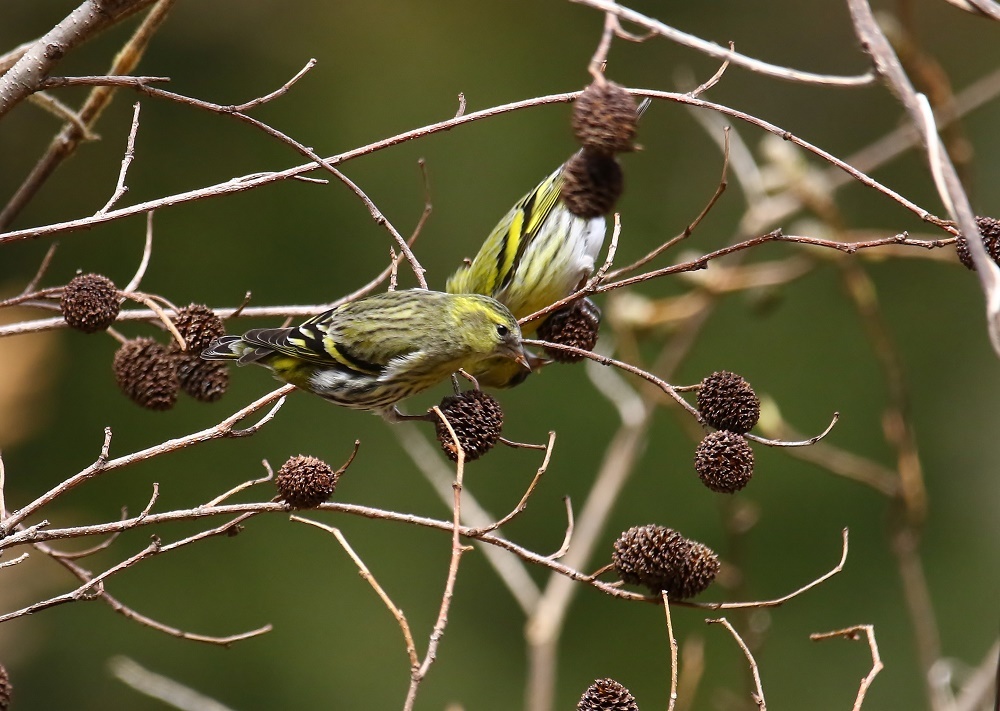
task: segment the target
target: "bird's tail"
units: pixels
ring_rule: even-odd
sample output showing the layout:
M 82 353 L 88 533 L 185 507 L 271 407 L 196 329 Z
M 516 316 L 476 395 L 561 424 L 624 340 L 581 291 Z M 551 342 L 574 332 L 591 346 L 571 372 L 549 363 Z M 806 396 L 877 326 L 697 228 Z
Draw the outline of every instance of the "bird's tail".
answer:
M 270 352 L 270 349 L 262 349 L 243 341 L 241 337 L 233 335 L 227 335 L 214 340 L 201 354 L 201 359 L 215 361 L 237 361 L 239 365 L 254 361 L 264 355 L 263 351 Z

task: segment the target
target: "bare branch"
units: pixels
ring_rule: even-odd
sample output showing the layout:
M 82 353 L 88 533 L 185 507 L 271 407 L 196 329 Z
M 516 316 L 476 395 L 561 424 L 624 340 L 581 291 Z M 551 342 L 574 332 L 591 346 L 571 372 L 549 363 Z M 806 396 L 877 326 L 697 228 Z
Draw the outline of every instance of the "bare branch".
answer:
M 960 232 L 966 236 L 985 297 L 988 330 L 995 353 L 1000 357 L 1000 266 L 994 263 L 983 244 L 969 200 L 947 152 L 939 141 L 934 117 L 926 98 L 916 92 L 890 43 L 878 25 L 867 0 L 847 0 L 857 36 L 875 64 L 877 70 L 891 90 L 903 105 L 914 125 L 920 130 L 928 157 L 928 162 L 942 199 L 952 217 L 958 224 Z
M 123 290 L 126 293 L 136 291 L 139 286 L 148 266 L 151 256 L 153 233 L 153 211 L 147 213 L 145 242 L 141 260 L 136 272 L 128 284 Z
M 411 631 L 407 620 L 402 610 L 396 606 L 360 557 L 350 545 L 339 529 L 305 518 L 292 514 L 291 520 L 307 524 L 328 532 L 333 535 L 358 568 L 360 576 L 371 586 L 395 618 L 403 634 L 406 650 L 410 662 L 411 670 L 416 670 L 420 663 Z
M 16 565 L 20 563 L 29 558 L 29 552 L 24 552 L 19 556 L 11 560 L 0 563 L 0 569 L 11 567 Z
M 307 73 L 317 64 L 317 60 L 311 57 L 299 72 L 277 89 L 264 96 L 254 99 L 243 104 L 232 106 L 231 109 L 234 112 L 245 112 L 271 101 L 282 96 Z
M 451 468 L 444 463 L 440 450 L 432 446 L 412 424 L 403 423 L 390 429 L 397 437 L 404 450 L 443 501 L 451 497 Z M 521 560 L 510 551 L 489 545 L 481 549 L 486 559 L 526 615 L 537 603 L 541 592 Z M 497 519 L 484 509 L 467 489 L 463 495 L 462 513 L 469 525 L 481 529 L 490 527 Z
M 114 88 L 99 85 L 93 89 L 75 119 L 66 125 L 51 142 L 45 154 L 39 161 L 0 213 L 0 230 L 5 229 L 28 203 L 60 164 L 75 151 L 80 142 L 90 136 L 90 130 L 96 123 L 114 95 Z M 138 64 L 155 33 L 165 20 L 176 0 L 158 0 L 126 43 L 116 55 L 107 74 L 127 74 L 133 71 Z
M 448 430 L 455 448 L 456 458 L 455 480 L 453 486 L 454 501 L 453 505 L 452 538 L 451 554 L 445 586 L 440 605 L 437 619 L 430 635 L 426 654 L 419 666 L 411 671 L 411 679 L 404 706 L 404 711 L 412 711 L 419 686 L 436 658 L 438 646 L 446 628 L 460 561 L 463 553 L 471 549 L 461 545 L 461 503 L 465 457 L 460 441 L 451 424 L 437 405 L 432 410 Z
M 196 200 L 253 189 L 271 183 L 293 178 L 321 167 L 328 169 L 337 164 L 393 146 L 467 123 L 531 106 L 572 101 L 580 92 L 544 96 L 495 107 L 409 131 L 402 134 L 324 159 L 322 163 L 312 162 L 279 171 L 235 178 L 223 183 L 142 203 L 95 216 L 0 234 L 0 244 L 84 229 L 146 211 Z M 668 100 L 717 111 L 740 119 L 792 142 L 826 160 L 866 185 L 881 192 L 916 214 L 922 219 L 954 232 L 948 223 L 934 216 L 841 160 L 786 131 L 772 124 L 745 113 L 683 94 L 648 90 L 629 90 L 637 95 Z M 143 85 L 140 90 L 151 95 L 172 98 L 204 108 L 213 105 Z M 242 120 L 256 125 L 277 138 L 295 145 L 294 141 L 250 117 L 240 114 Z M 312 150 L 298 144 L 296 150 Z
M 789 81 L 841 87 L 853 87 L 871 85 L 876 77 L 870 72 L 856 76 L 844 76 L 822 75 L 786 68 L 766 63 L 723 48 L 718 45 L 680 31 L 618 4 L 613 0 L 570 0 L 616 16 L 621 19 L 647 29 L 683 46 L 689 47 L 715 59 L 725 60 L 760 74 Z
M 129 134 L 127 140 L 126 150 L 122 162 L 114 193 L 107 203 L 99 210 L 97 214 L 104 214 L 129 190 L 125 183 L 127 173 L 135 154 L 135 142 L 139 124 L 140 102 L 134 103 L 134 112 Z
M 872 659 L 872 667 L 869 673 L 862 679 L 852 711 L 860 711 L 864 701 L 866 694 L 874 679 L 883 668 L 875 637 L 873 625 L 857 625 L 845 629 L 824 633 L 815 633 L 810 635 L 810 640 L 819 641 L 837 637 L 844 637 L 850 640 L 858 640 L 861 633 L 865 634 L 869 646 Z
M 215 439 L 251 434 L 274 416 L 288 394 L 296 388 L 291 385 L 285 385 L 271 392 L 248 405 L 214 426 L 180 438 L 168 440 L 160 444 L 112 460 L 107 458 L 110 444 L 110 429 L 106 429 L 105 440 L 101 455 L 94 464 L 62 482 L 21 509 L 14 512 L 2 522 L 0 533 L 10 534 L 16 526 L 52 501 L 88 480 L 100 474 L 111 471 L 170 452 Z M 236 430 L 234 426 L 251 414 L 274 403 L 270 412 L 258 424 L 243 430 Z
M 670 604 L 668 595 L 666 591 L 662 591 L 661 594 L 665 613 L 670 653 L 670 691 L 667 711 L 674 711 L 677 700 L 678 672 L 678 659 L 677 642 L 674 635 L 670 610 Z
M 840 412 L 835 412 L 829 424 L 824 431 L 812 437 L 798 441 L 785 441 L 769 439 L 748 433 L 744 435 L 746 438 L 771 447 L 783 447 L 790 448 L 810 446 L 825 438 L 832 430 L 839 420 Z
M 706 622 L 710 624 L 722 624 L 732 635 L 743 652 L 748 661 L 754 682 L 755 686 L 755 692 L 751 694 L 752 699 L 760 711 L 766 711 L 766 704 L 764 696 L 758 667 L 753 655 L 742 638 L 725 618 L 725 617 L 715 619 L 707 619 Z
M 542 463 L 537 470 L 527 489 L 518 504 L 505 516 L 497 522 L 485 527 L 478 529 L 474 529 L 477 534 L 487 533 L 495 530 L 505 525 L 522 513 L 527 507 L 527 502 L 549 465 L 556 436 L 555 431 L 550 431 L 547 443 L 544 447 L 545 454 Z
M 567 523 L 563 541 L 558 550 L 546 557 L 551 560 L 559 560 L 564 556 L 568 550 L 572 540 L 575 523 L 571 500 L 569 496 L 563 498 L 566 509 Z
M 151 4 L 154 0 L 120 0 L 114 3 L 97 0 L 85 0 L 80 6 L 43 36 L 36 41 L 0 79 L 0 118 L 28 95 L 41 88 L 42 83 L 65 54 L 91 37 L 135 12 Z

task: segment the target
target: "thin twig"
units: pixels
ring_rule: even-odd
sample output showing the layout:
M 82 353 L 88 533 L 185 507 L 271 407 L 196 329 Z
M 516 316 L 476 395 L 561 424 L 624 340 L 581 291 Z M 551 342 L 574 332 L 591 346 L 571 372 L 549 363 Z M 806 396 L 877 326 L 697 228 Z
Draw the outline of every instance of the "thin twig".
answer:
M 758 666 L 751 651 L 741 637 L 727 620 L 724 617 L 715 619 L 707 619 L 706 622 L 710 624 L 722 624 L 732 635 L 743 652 L 748 661 L 755 685 L 755 690 L 751 695 L 752 699 L 760 711 L 766 711 L 766 704 L 763 692 Z
M 771 447 L 781 447 L 792 448 L 807 447 L 815 444 L 826 437 L 832 430 L 840 418 L 840 412 L 834 412 L 830 422 L 826 428 L 820 433 L 804 440 L 794 441 L 790 441 L 776 440 L 762 437 L 748 433 L 744 433 L 746 438 Z
M 576 98 L 580 92 L 568 92 L 529 99 L 486 109 L 419 128 L 327 158 L 322 166 L 317 162 L 310 162 L 280 171 L 256 174 L 234 178 L 226 182 L 110 211 L 104 215 L 90 217 L 8 232 L 0 234 L 0 244 L 43 236 L 77 231 L 154 209 L 253 189 L 268 184 L 293 178 L 321 167 L 331 166 L 435 133 L 448 130 L 463 124 L 530 107 L 569 102 Z M 732 116 L 792 142 L 826 160 L 855 179 L 895 200 L 922 219 L 957 234 L 947 222 L 936 217 L 841 160 L 784 130 L 749 114 L 679 93 L 632 89 L 635 95 L 669 100 L 715 111 Z M 148 87 L 135 87 L 147 93 L 158 96 L 170 93 Z M 198 101 L 184 97 L 188 103 Z M 256 121 L 245 116 L 246 121 Z
M 203 505 L 206 507 L 215 507 L 236 494 L 261 483 L 265 483 L 274 479 L 274 473 L 268 461 L 266 459 L 261 461 L 267 474 L 263 477 L 246 481 L 215 497 Z
M 831 249 L 848 254 L 854 254 L 859 251 L 891 245 L 903 245 L 928 249 L 938 249 L 953 245 L 953 239 L 933 240 L 921 240 L 910 238 L 906 233 L 856 242 L 844 242 L 800 235 L 786 235 L 779 229 L 723 247 L 695 258 L 666 267 L 610 282 L 594 287 L 585 286 L 564 298 L 518 320 L 522 324 L 535 320 L 585 296 L 595 293 L 603 293 L 668 275 L 699 271 L 708 267 L 711 262 L 726 256 L 754 248 L 767 242 L 777 242 L 809 245 Z
M 231 110 L 235 112 L 245 112 L 271 101 L 282 96 L 307 73 L 317 64 L 316 58 L 310 58 L 304 66 L 296 74 L 277 89 L 265 95 L 239 105 L 232 106 Z
M 702 421 L 701 415 L 696 408 L 688 403 L 672 385 L 652 374 L 637 367 L 619 360 L 583 349 L 536 339 L 522 339 L 523 344 L 533 346 L 551 348 L 582 356 L 603 365 L 615 367 L 638 376 L 655 385 L 672 398 L 700 422 Z
M 821 442 L 807 448 L 796 448 L 790 451 L 789 455 L 804 461 L 814 463 L 832 474 L 861 483 L 889 497 L 898 496 L 900 487 L 897 472 L 883 465 L 825 442 Z M 785 440 L 800 439 L 801 435 L 789 426 L 784 420 L 776 404 L 765 399 L 758 428 L 773 438 Z
M 79 560 L 109 548 L 120 535 L 122 531 L 114 531 L 105 540 L 91 547 L 78 551 L 65 552 L 52 549 L 50 555 L 64 559 Z M 127 512 L 123 507 L 121 519 L 127 518 Z M 135 519 L 141 523 L 141 518 Z
M 35 541 L 34 547 L 52 558 L 85 584 L 77 590 L 82 591 L 78 599 L 89 599 L 99 597 L 118 613 L 138 623 L 169 635 L 183 639 L 227 647 L 236 642 L 264 634 L 271 630 L 271 624 L 257 629 L 223 637 L 209 636 L 189 632 L 162 623 L 140 613 L 119 601 L 104 590 L 97 577 L 73 561 L 59 556 L 45 543 Z M 223 525 L 165 546 L 157 543 L 109 570 L 117 572 L 130 566 L 149 556 L 178 548 L 208 537 L 228 532 L 232 525 L 259 513 L 252 511 L 243 513 L 234 520 Z M 59 596 L 43 603 L 60 604 L 71 600 L 59 599 L 66 596 Z M 95 582 L 99 583 L 98 587 L 91 592 L 86 592 L 93 588 Z M 31 614 L 22 610 L 21 614 Z M 110 573 L 106 570 L 104 576 Z
M 445 462 L 440 449 L 431 444 L 412 424 L 403 423 L 390 429 L 398 439 L 404 451 L 410 458 L 443 502 L 449 503 L 452 496 L 451 484 L 453 468 Z M 483 554 L 524 614 L 529 614 L 536 604 L 541 594 L 539 588 L 529 573 L 523 561 L 509 551 L 493 545 L 481 547 Z M 470 527 L 487 528 L 497 519 L 482 507 L 471 492 L 464 491 L 462 512 Z
M 404 706 L 404 711 L 412 711 L 418 688 L 436 658 L 438 646 L 446 628 L 460 561 L 463 553 L 470 549 L 461 544 L 461 503 L 465 455 L 459 439 L 451 424 L 437 405 L 432 410 L 448 430 L 455 448 L 456 456 L 455 479 L 453 485 L 453 521 L 451 554 L 446 581 L 437 619 L 430 635 L 426 654 L 419 667 L 411 671 L 411 679 Z
M 722 78 L 731 63 L 727 58 L 721 65 L 714 75 L 694 89 L 688 92 L 689 96 L 698 97 L 716 85 Z M 729 45 L 730 52 L 735 52 L 735 43 L 730 40 Z
M 178 510 L 129 519 L 85 526 L 61 528 L 48 528 L 48 521 L 14 531 L 0 541 L 0 550 L 27 544 L 38 546 L 45 545 L 45 541 L 69 539 L 135 529 L 174 521 L 193 520 L 215 516 L 271 513 L 288 514 L 287 506 L 280 502 L 257 502 Z M 612 597 L 633 601 L 657 604 L 661 602 L 659 596 L 648 596 L 619 588 L 617 584 L 607 583 L 596 579 L 596 575 L 583 572 L 572 566 L 528 549 L 494 533 L 471 536 L 475 529 L 463 526 L 459 528 L 460 535 L 511 552 L 524 561 L 548 569 L 567 581 L 584 583 Z M 454 522 L 365 506 L 332 502 L 318 505 L 317 510 L 336 512 L 377 520 L 389 520 L 451 533 L 454 528 Z M 843 553 L 840 562 L 831 570 L 789 594 L 770 600 L 713 603 L 682 600 L 673 601 L 672 605 L 707 610 L 777 607 L 824 582 L 843 569 L 847 552 L 847 536 L 845 528 Z M 577 535 L 569 552 L 574 558 L 582 536 Z M 218 531 L 225 532 L 233 526 L 231 522 L 218 527 Z M 586 503 L 581 520 L 588 513 Z M 609 453 L 617 453 L 617 447 Z
M 48 249 L 33 278 L 30 280 L 21 293 L 22 296 L 32 292 L 36 289 L 41 280 L 51 264 L 53 257 L 60 243 L 54 242 Z
M 550 560 L 558 560 L 564 557 L 570 546 L 572 541 L 575 524 L 571 500 L 569 496 L 563 497 L 566 510 L 567 520 L 567 524 L 563 541 L 558 550 L 546 557 Z
M 69 122 L 50 143 L 46 152 L 36 164 L 0 213 L 0 230 L 5 229 L 32 199 L 61 163 L 73 153 L 81 142 L 91 136 L 91 128 L 96 124 L 104 110 L 110 103 L 114 95 L 114 87 L 98 86 L 91 91 L 74 121 Z M 158 0 L 122 48 L 115 56 L 107 74 L 128 74 L 135 69 L 156 32 L 165 20 L 176 0 Z
M 126 292 L 133 292 L 138 289 L 144 276 L 151 257 L 153 234 L 153 211 L 147 212 L 145 242 L 141 260 L 136 272 L 128 284 L 123 291 Z
M 665 613 L 670 651 L 670 693 L 667 711 L 673 711 L 677 702 L 678 672 L 678 657 L 677 642 L 673 630 L 668 593 L 662 590 L 661 594 Z
M 0 562 L 0 569 L 11 567 L 16 565 L 20 563 L 29 558 L 29 552 L 24 552 L 19 556 L 15 558 L 8 561 Z
M 527 489 L 517 505 L 504 517 L 491 525 L 478 529 L 474 529 L 477 534 L 487 533 L 495 530 L 505 525 L 522 513 L 527 507 L 527 502 L 549 465 L 556 437 L 555 431 L 550 431 L 546 445 L 544 447 L 545 452 L 542 463 L 537 470 Z
M 848 528 L 843 528 L 842 533 L 842 553 L 840 561 L 829 571 L 792 592 L 778 598 L 763 601 L 728 603 L 687 603 L 693 607 L 700 607 L 708 609 L 732 609 L 778 607 L 826 581 L 842 571 L 848 557 Z
M 291 385 L 284 385 L 254 401 L 216 425 L 177 439 L 172 439 L 139 451 L 113 459 L 108 459 L 111 434 L 110 429 L 106 429 L 104 443 L 100 455 L 95 463 L 57 485 L 5 519 L 0 527 L 0 533 L 10 534 L 14 527 L 57 498 L 97 475 L 118 469 L 196 444 L 221 438 L 251 435 L 272 418 L 283 403 L 286 396 L 296 388 Z M 265 407 L 273 404 L 272 409 L 256 424 L 241 431 L 234 427 L 245 418 Z
M 128 291 L 123 293 L 124 296 L 145 305 L 156 314 L 160 321 L 175 340 L 181 351 L 186 351 L 187 347 L 186 341 L 173 322 L 163 309 L 156 302 L 152 296 L 141 292 Z
M 125 151 L 114 192 L 109 201 L 96 213 L 99 215 L 107 213 L 111 208 L 129 189 L 125 183 L 128 170 L 135 156 L 135 144 L 139 123 L 140 109 L 141 105 L 139 101 L 134 104 L 134 111 Z
M 621 19 L 647 29 L 683 46 L 689 47 L 715 59 L 725 60 L 760 74 L 789 81 L 839 87 L 854 87 L 871 85 L 876 80 L 872 72 L 854 76 L 843 76 L 823 75 L 777 66 L 725 49 L 719 45 L 680 31 L 616 3 L 612 0 L 570 0 L 613 15 Z
M 0 76 L 0 118 L 28 95 L 41 88 L 43 82 L 64 55 L 91 37 L 135 12 L 151 4 L 153 0 L 124 0 L 114 3 L 103 3 L 96 0 L 86 0 L 32 45 L 7 72 Z
M 291 515 L 290 520 L 314 526 L 333 535 L 358 568 L 359 574 L 373 589 L 394 617 L 401 629 L 404 639 L 406 651 L 410 662 L 411 670 L 415 671 L 420 663 L 411 631 L 404 613 L 391 599 L 363 561 L 346 539 L 338 528 L 332 527 L 319 522 L 296 515 Z
M 605 13 L 602 35 L 588 66 L 588 70 L 596 84 L 601 85 L 605 85 L 607 81 L 604 77 L 603 71 L 607 63 L 607 59 L 611 44 L 612 39 L 615 35 L 618 24 L 617 18 L 611 13 Z
M 940 197 L 958 226 L 960 233 L 965 234 L 985 298 L 988 331 L 995 353 L 1000 357 L 1000 267 L 993 262 L 980 238 L 979 231 L 968 197 L 948 154 L 939 141 L 934 117 L 926 98 L 917 93 L 905 72 L 891 44 L 879 26 L 867 0 L 847 0 L 856 35 L 875 64 L 876 70 L 905 108 L 910 119 L 920 132 L 928 157 L 928 163 L 935 180 Z
M 724 132 L 725 144 L 721 177 L 714 193 L 698 215 L 681 233 L 663 243 L 638 260 L 627 266 L 618 269 L 607 276 L 612 280 L 620 276 L 631 272 L 643 266 L 664 252 L 690 237 L 693 232 L 712 209 L 725 191 L 728 185 L 727 177 L 729 162 L 729 132 L 728 128 Z
M 857 625 L 845 629 L 824 633 L 815 633 L 810 635 L 810 639 L 814 641 L 826 640 L 835 637 L 844 637 L 850 640 L 858 640 L 861 633 L 865 634 L 869 646 L 872 659 L 872 667 L 868 674 L 862 679 L 852 711 L 860 711 L 864 701 L 866 694 L 874 679 L 883 668 L 874 632 L 874 625 Z

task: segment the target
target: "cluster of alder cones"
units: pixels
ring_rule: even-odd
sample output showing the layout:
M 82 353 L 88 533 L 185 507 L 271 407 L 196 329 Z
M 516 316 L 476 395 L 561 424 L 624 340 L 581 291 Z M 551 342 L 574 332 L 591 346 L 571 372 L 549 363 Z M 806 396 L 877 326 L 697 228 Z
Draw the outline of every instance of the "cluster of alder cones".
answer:
M 118 387 L 134 402 L 148 409 L 162 411 L 173 407 L 181 390 L 200 402 L 213 402 L 221 398 L 228 386 L 229 374 L 225 364 L 202 360 L 199 355 L 213 340 L 225 334 L 225 328 L 220 318 L 207 306 L 192 304 L 178 310 L 171 320 L 175 328 L 184 340 L 183 346 L 173 338 L 165 345 L 153 338 L 141 337 L 124 341 L 114 356 L 113 369 Z M 73 278 L 63 289 L 59 306 L 68 325 L 87 334 L 105 331 L 113 324 L 119 314 L 122 295 L 110 278 L 97 274 L 83 274 Z

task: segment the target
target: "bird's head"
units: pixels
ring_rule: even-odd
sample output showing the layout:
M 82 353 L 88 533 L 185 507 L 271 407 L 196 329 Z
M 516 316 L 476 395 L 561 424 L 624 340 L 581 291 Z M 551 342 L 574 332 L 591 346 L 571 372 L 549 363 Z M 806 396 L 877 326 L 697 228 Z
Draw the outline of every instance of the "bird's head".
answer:
M 493 298 L 480 295 L 467 294 L 458 296 L 457 308 L 462 312 L 459 317 L 467 347 L 481 357 L 500 356 L 513 360 L 529 371 L 531 370 L 522 341 L 522 335 L 517 320 L 507 308 Z

